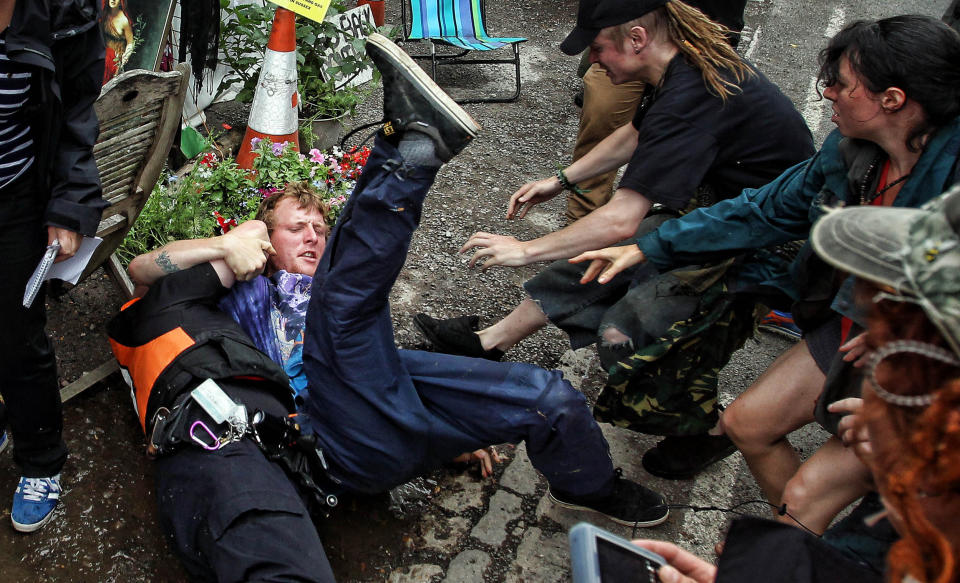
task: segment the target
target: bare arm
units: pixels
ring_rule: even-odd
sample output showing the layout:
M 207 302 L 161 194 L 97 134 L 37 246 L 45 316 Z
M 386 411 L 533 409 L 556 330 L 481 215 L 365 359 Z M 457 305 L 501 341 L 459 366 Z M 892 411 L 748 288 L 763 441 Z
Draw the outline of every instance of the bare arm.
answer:
M 175 241 L 160 248 L 137 257 L 130 264 L 127 271 L 138 288 L 147 287 L 164 276 L 202 263 L 222 260 L 219 266 L 215 263 L 218 273 L 225 267 L 238 279 L 242 281 L 251 279 L 261 272 L 266 264 L 267 257 L 275 253 L 268 237 L 266 225 L 259 221 L 248 221 L 224 235 L 203 239 Z
M 133 54 L 135 47 L 133 30 L 129 18 L 128 20 L 125 15 L 123 17 L 124 23 L 121 27 L 126 42 L 124 51 L 120 58 L 120 67 L 122 68 Z
M 477 249 L 470 261 L 471 268 L 484 259 L 483 270 L 495 265 L 514 267 L 526 265 L 535 262 L 569 258 L 584 252 L 610 246 L 634 235 L 640 223 L 651 207 L 651 202 L 645 196 L 631 189 L 622 188 L 617 190 L 612 199 L 606 204 L 563 229 L 530 241 L 523 242 L 511 237 L 482 232 L 475 233 L 461 248 L 461 253 Z
M 577 183 L 617 168 L 627 163 L 637 146 L 638 133 L 631 122 L 616 130 L 599 143 L 584 156 L 563 170 L 569 182 Z M 550 177 L 544 179 L 527 183 L 512 195 L 508 207 L 507 218 L 524 218 L 532 206 L 550 199 L 561 192 L 562 188 L 557 177 Z

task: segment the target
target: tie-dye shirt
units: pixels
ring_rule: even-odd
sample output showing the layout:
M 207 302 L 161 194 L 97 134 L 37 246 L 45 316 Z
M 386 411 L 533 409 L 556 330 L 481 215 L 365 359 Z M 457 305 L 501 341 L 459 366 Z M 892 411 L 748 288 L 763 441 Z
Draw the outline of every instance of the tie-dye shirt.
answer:
M 237 282 L 220 303 L 220 308 L 233 317 L 253 340 L 256 345 L 272 359 L 283 367 L 287 374 L 295 397 L 305 390 L 307 382 L 303 367 L 303 336 L 312 280 L 310 276 L 279 271 L 268 278 L 261 276 L 249 282 Z

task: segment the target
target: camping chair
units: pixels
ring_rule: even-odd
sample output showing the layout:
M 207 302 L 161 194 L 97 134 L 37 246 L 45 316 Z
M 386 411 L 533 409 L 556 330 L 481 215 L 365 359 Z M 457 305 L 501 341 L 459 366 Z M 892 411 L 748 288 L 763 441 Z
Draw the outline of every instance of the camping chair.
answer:
M 513 64 L 515 71 L 515 91 L 510 97 L 457 100 L 458 103 L 513 102 L 519 97 L 521 87 L 519 49 L 519 44 L 528 39 L 522 38 L 496 38 L 488 36 L 484 23 L 485 15 L 483 0 L 410 0 L 410 29 L 407 33 L 407 0 L 403 0 L 401 14 L 404 40 L 418 40 L 430 42 L 430 55 L 410 55 L 416 59 L 431 59 L 431 76 L 436 80 L 437 64 Z M 508 46 L 513 48 L 513 59 L 467 59 L 461 58 L 473 51 L 490 51 Z M 437 55 L 436 42 L 463 50 L 451 55 Z
M 181 122 L 181 113 L 189 78 L 189 65 L 181 64 L 173 72 L 161 73 L 143 70 L 128 71 L 110 80 L 103 88 L 95 106 L 100 125 L 100 134 L 94 150 L 104 197 L 111 205 L 104 210 L 97 232 L 103 241 L 96 250 L 81 277 L 80 282 L 103 264 L 107 267 L 127 299 L 133 295 L 133 285 L 114 254 L 143 208 L 161 172 Z M 118 368 L 116 361 L 112 359 L 61 389 L 61 399 L 65 401 L 100 381 Z

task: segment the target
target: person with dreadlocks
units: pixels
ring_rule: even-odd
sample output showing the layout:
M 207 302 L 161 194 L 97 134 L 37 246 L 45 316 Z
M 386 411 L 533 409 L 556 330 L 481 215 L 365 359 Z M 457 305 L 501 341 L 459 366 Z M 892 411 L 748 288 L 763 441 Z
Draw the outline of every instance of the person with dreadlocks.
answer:
M 946 583 L 960 580 L 960 394 L 960 187 L 956 187 L 918 209 L 875 206 L 858 206 L 831 210 L 814 225 L 810 240 L 816 253 L 833 267 L 856 276 L 853 295 L 866 320 L 866 343 L 870 350 L 861 396 L 834 403 L 830 410 L 846 414 L 838 425 L 843 442 L 866 464 L 883 501 L 886 514 L 901 536 L 886 555 L 885 579 L 890 583 Z M 659 570 L 660 581 L 671 583 L 711 583 L 717 579 L 749 583 L 755 581 L 871 581 L 880 579 L 805 532 L 754 517 L 735 521 L 728 534 L 725 549 L 716 566 L 664 541 L 638 540 L 633 543 L 661 554 L 670 565 Z
M 833 437 L 804 463 L 786 436 L 814 420 L 833 433 L 836 420 L 823 410 L 828 403 L 859 394 L 858 361 L 865 349 L 861 318 L 852 301 L 848 280 L 817 259 L 806 245 L 784 273 L 767 271 L 764 248 L 808 237 L 813 223 L 822 216 L 824 205 L 918 207 L 960 180 L 960 36 L 941 21 L 927 16 L 906 15 L 852 22 L 832 38 L 820 54 L 819 80 L 825 97 L 831 102 L 836 130 L 828 136 L 817 155 L 759 189 L 746 189 L 741 195 L 668 222 L 630 245 L 589 252 L 573 260 L 594 260 L 587 277 L 607 281 L 623 268 L 642 264 L 670 270 L 689 262 L 747 256 L 725 276 L 732 290 L 746 289 L 748 280 L 759 281 L 795 299 L 791 309 L 805 335 L 799 343 L 786 351 L 742 394 L 726 407 L 719 428 L 735 442 L 768 500 L 819 534 L 826 529 L 836 514 L 867 491 L 868 470 Z
M 651 231 L 667 219 L 765 183 L 814 153 L 811 133 L 789 99 L 759 71 L 735 53 L 722 27 L 682 2 L 670 0 L 581 0 L 576 27 L 561 44 L 561 51 L 574 56 L 590 45 L 592 62 L 600 64 L 613 84 L 642 80 L 648 85 L 635 117 L 578 160 L 551 177 L 525 184 L 510 199 L 506 218 L 523 218 L 531 207 L 567 190 L 578 190 L 577 183 L 627 163 L 626 171 L 611 201 L 563 229 L 529 241 L 483 232 L 474 233 L 460 251 L 476 250 L 469 265 L 517 267 L 540 261 L 565 259 Z M 659 274 L 653 269 L 641 269 L 617 286 L 578 285 L 583 268 L 558 260 L 524 285 L 529 296 L 502 321 L 477 332 L 478 316 L 439 320 L 419 313 L 414 321 L 438 351 L 499 360 L 505 351 L 550 322 L 568 332 L 574 350 L 599 341 L 600 361 L 605 370 L 638 351 L 647 351 L 647 367 L 631 366 L 630 373 L 612 380 L 619 395 L 627 384 L 651 386 L 661 397 L 634 407 L 608 401 L 594 411 L 599 419 L 647 433 L 669 436 L 642 459 L 647 472 L 666 478 L 691 478 L 700 468 L 735 451 L 727 437 L 706 434 L 717 420 L 717 372 L 752 332 L 754 303 L 732 301 L 718 282 L 730 263 L 722 262 Z M 670 351 L 671 346 L 699 339 L 702 351 Z

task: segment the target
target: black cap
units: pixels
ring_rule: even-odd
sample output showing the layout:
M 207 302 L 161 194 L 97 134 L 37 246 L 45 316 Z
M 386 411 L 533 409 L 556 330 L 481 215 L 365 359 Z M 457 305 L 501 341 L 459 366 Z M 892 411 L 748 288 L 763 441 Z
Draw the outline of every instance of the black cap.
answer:
M 640 17 L 666 4 L 668 0 L 580 0 L 576 25 L 560 45 L 561 51 L 568 55 L 577 55 L 589 46 L 603 28 L 614 26 L 625 23 Z

